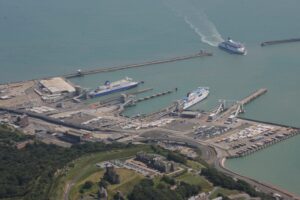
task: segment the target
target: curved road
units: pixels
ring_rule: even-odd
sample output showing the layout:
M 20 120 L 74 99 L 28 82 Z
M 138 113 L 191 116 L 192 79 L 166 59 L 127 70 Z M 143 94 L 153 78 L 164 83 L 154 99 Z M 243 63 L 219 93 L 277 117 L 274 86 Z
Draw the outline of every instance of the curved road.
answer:
M 196 147 L 200 149 L 202 153 L 201 157 L 208 163 L 212 165 L 218 170 L 231 177 L 246 181 L 247 182 L 252 186 L 267 194 L 272 194 L 276 193 L 281 195 L 284 200 L 300 200 L 300 197 L 296 195 L 272 185 L 263 183 L 248 177 L 241 175 L 238 174 L 224 167 L 224 163 L 226 159 L 226 153 L 222 150 L 215 147 L 213 147 L 202 142 L 197 141 L 183 135 L 178 135 L 174 136 L 175 134 L 173 133 L 163 137 L 160 137 L 148 135 L 145 138 L 145 140 L 153 140 L 166 141 L 183 142 L 191 146 L 192 146 Z

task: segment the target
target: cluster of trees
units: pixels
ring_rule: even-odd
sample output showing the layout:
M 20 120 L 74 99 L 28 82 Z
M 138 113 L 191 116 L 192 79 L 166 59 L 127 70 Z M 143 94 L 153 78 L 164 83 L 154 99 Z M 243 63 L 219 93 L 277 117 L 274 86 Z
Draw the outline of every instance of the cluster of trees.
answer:
M 17 131 L 15 131 L 9 127 L 5 125 L 0 125 L 0 144 L 3 146 L 11 146 L 17 143 L 18 142 L 24 141 L 24 140 L 32 138 L 31 136 L 27 136 Z
M 187 161 L 186 157 L 185 157 L 179 153 L 175 152 L 169 152 L 167 155 L 167 159 L 170 160 L 171 160 L 178 163 L 186 164 L 187 162 Z
M 218 192 L 217 197 L 222 197 L 222 200 L 230 200 L 230 198 L 220 193 L 219 194 Z
M 113 199 L 114 200 L 125 200 L 125 198 L 121 192 L 119 190 L 118 192 L 114 194 Z
M 242 191 L 254 197 L 260 197 L 265 200 L 270 200 L 274 199 L 273 197 L 263 193 L 257 191 L 250 185 L 246 182 L 242 180 L 238 180 L 236 181 L 232 178 L 218 171 L 215 168 L 209 167 L 208 168 L 202 169 L 201 174 L 202 175 L 204 176 L 211 182 L 215 185 L 234 190 Z
M 170 185 L 172 185 L 172 186 L 176 184 L 176 180 L 173 178 L 169 176 L 164 175 L 161 179 L 161 181 L 162 181 Z
M 32 144 L 28 144 L 24 149 L 19 150 L 15 147 L 15 143 L 27 140 L 29 137 L 19 133 L 2 126 L 0 128 L 0 158 L 1 162 L 0 171 L 1 169 L 0 178 L 0 198 L 21 198 L 25 200 L 30 199 L 30 200 L 39 199 L 47 199 L 54 180 L 54 176 L 58 169 L 61 169 L 71 161 L 85 154 L 115 149 L 126 148 L 127 146 L 123 144 L 109 144 L 109 145 L 101 143 L 88 143 L 81 145 L 75 145 L 68 149 L 63 148 L 53 145 L 48 145 L 36 142 Z
M 91 181 L 87 181 L 82 185 L 82 189 L 85 190 L 87 190 L 93 187 L 94 183 Z
M 132 192 L 128 195 L 128 199 L 131 200 L 142 200 L 140 199 L 147 200 L 159 199 L 168 200 L 172 200 L 176 199 L 179 200 L 183 200 L 188 198 L 197 194 L 201 191 L 201 187 L 200 186 L 192 185 L 189 184 L 184 182 L 180 182 L 176 185 L 176 189 L 172 190 L 170 188 L 171 184 L 165 183 L 171 181 L 165 177 L 163 177 L 162 180 L 156 187 L 153 181 L 149 179 L 145 179 L 135 186 Z
M 111 184 L 119 184 L 120 182 L 120 177 L 116 172 L 115 168 L 112 166 L 108 166 L 110 167 L 106 167 L 106 172 L 104 173 L 103 180 L 104 180 L 110 183 Z

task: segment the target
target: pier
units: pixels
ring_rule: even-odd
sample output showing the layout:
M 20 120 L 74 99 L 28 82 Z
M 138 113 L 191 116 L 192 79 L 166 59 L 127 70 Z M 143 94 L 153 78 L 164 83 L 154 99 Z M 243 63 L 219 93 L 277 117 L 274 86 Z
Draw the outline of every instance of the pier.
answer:
M 265 46 L 279 44 L 285 43 L 300 42 L 300 38 L 293 38 L 291 39 L 277 40 L 262 42 L 261 45 L 262 47 Z
M 144 88 L 146 89 L 142 89 L 134 92 L 120 94 L 120 95 L 107 98 L 100 101 L 99 103 L 103 106 L 113 105 L 125 103 L 127 98 L 130 96 L 132 96 L 143 93 L 148 92 L 153 90 L 153 88 Z
M 253 92 L 253 93 L 239 101 L 238 101 L 230 107 L 225 110 L 222 112 L 218 111 L 222 109 L 217 109 L 217 111 L 215 111 L 216 116 L 217 115 L 220 113 L 220 115 L 215 117 L 218 120 L 224 120 L 226 121 L 229 117 L 229 116 L 233 114 L 236 118 L 239 113 L 243 112 L 243 106 L 250 103 L 251 102 L 257 98 L 261 96 L 266 93 L 267 93 L 268 90 L 266 88 L 262 88 L 260 89 Z M 224 108 L 224 105 L 220 104 L 219 108 Z
M 268 89 L 267 91 L 267 88 L 262 88 L 254 92 L 250 95 L 246 97 L 239 102 L 244 105 L 245 105 L 251 102 L 262 95 L 266 93 L 267 93 Z
M 151 113 L 147 115 L 140 119 L 142 119 L 146 121 L 151 121 L 156 120 L 168 115 L 176 110 L 178 106 L 178 104 L 174 102 L 170 105 L 164 108 L 163 108 L 156 112 Z
M 152 99 L 156 97 L 163 96 L 171 93 L 175 90 L 168 90 L 166 91 L 165 91 L 158 93 L 148 96 L 141 98 L 138 99 L 133 102 L 136 103 L 147 100 Z
M 123 104 L 124 107 L 129 106 L 135 105 L 136 103 L 152 99 L 157 97 L 164 96 L 173 92 L 177 90 L 178 89 L 172 90 L 168 90 L 157 93 L 144 97 L 136 99 L 135 96 L 135 95 L 153 90 L 153 88 L 147 88 L 142 90 L 130 93 L 122 94 L 118 96 L 114 97 L 111 97 L 104 100 L 100 101 L 100 104 L 103 106 L 114 105 L 119 104 Z
M 121 65 L 119 66 L 107 67 L 89 70 L 81 70 L 76 73 L 67 74 L 62 77 L 68 78 L 71 78 L 81 76 L 92 74 L 110 72 L 122 70 L 147 66 L 161 64 L 179 61 L 191 59 L 199 57 L 211 56 L 214 54 L 205 51 L 201 51 L 199 52 L 194 54 L 183 56 L 179 56 L 171 58 L 164 59 L 151 61 L 135 64 Z

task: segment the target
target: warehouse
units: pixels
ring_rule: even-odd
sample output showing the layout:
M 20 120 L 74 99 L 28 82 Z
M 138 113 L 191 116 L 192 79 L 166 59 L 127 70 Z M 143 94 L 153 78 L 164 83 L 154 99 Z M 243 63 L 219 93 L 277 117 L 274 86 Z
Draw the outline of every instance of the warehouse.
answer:
M 45 80 L 41 80 L 40 83 L 42 87 L 50 93 L 52 94 L 69 93 L 73 93 L 75 92 L 75 88 L 69 83 L 62 78 L 60 77 L 56 77 L 49 79 Z

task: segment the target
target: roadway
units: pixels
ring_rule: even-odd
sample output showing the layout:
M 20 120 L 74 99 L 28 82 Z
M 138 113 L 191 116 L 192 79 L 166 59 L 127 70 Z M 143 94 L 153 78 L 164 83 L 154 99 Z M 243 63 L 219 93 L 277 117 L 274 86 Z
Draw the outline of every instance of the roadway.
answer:
M 300 200 L 300 197 L 296 195 L 277 187 L 270 184 L 263 183 L 259 181 L 253 179 L 236 173 L 224 167 L 224 161 L 225 163 L 227 153 L 225 151 L 201 141 L 190 138 L 184 135 L 179 135 L 176 131 L 164 136 L 165 137 L 147 135 L 144 140 L 167 141 L 179 142 L 183 142 L 193 147 L 196 147 L 200 149 L 202 153 L 201 155 L 202 159 L 213 166 L 219 171 L 223 172 L 225 174 L 237 179 L 243 180 L 249 183 L 250 185 L 267 194 L 272 194 L 276 193 L 281 195 L 284 200 Z

